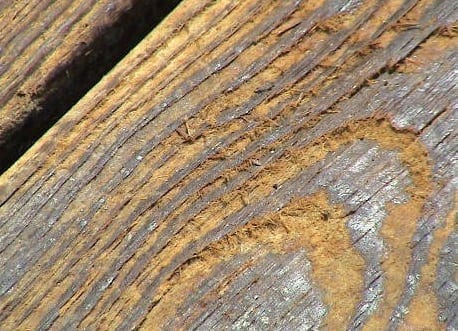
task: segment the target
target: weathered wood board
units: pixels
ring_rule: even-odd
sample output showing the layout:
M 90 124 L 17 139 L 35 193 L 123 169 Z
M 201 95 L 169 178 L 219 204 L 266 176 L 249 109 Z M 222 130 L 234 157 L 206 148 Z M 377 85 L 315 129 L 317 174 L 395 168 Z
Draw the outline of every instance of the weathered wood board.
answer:
M 100 1 L 46 0 L 1 0 L 0 6 L 0 174 L 41 135 L 45 132 L 44 125 L 57 119 L 67 110 L 143 37 L 165 12 L 176 4 L 178 0 L 173 0 L 166 3 L 155 0 L 104 0 Z
M 23 157 L 0 178 L 0 318 L 2 329 L 198 329 L 274 329 L 455 330 L 458 326 L 456 299 L 456 197 L 458 53 L 456 31 L 458 4 L 455 0 L 279 1 L 185 1 L 49 130 Z

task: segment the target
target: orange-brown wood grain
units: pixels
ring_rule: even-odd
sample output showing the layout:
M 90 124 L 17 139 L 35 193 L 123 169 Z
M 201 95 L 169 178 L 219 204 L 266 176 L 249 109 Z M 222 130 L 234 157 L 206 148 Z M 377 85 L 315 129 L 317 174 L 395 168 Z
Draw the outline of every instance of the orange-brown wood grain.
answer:
M 455 197 L 456 122 L 457 40 L 452 32 L 458 9 L 453 0 L 279 1 L 184 1 L 85 95 L 0 178 L 0 323 L 3 329 L 201 329 L 409 329 L 413 330 L 456 328 L 453 300 L 456 270 L 453 265 Z

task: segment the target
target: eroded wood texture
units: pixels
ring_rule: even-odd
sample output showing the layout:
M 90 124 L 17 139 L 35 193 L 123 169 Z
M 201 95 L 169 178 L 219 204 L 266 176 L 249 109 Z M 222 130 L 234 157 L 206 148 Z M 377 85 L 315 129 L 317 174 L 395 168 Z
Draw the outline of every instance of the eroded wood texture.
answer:
M 158 4 L 158 0 L 119 0 L 83 1 L 63 0 L 57 1 L 45 0 L 21 1 L 3 0 L 0 5 L 0 173 L 4 171 L 10 163 L 29 147 L 31 143 L 46 131 L 47 122 L 54 122 L 61 116 L 123 56 L 145 35 L 164 13 L 164 8 L 173 7 L 177 0 L 168 1 L 168 5 Z
M 220 1 L 184 1 L 176 10 L 89 93 L 12 168 L 0 178 L 1 228 L 0 318 L 3 329 L 33 328 L 143 329 L 359 329 L 452 330 L 456 328 L 456 246 L 455 213 L 457 141 L 457 51 L 456 24 L 458 5 L 455 0 L 403 1 Z

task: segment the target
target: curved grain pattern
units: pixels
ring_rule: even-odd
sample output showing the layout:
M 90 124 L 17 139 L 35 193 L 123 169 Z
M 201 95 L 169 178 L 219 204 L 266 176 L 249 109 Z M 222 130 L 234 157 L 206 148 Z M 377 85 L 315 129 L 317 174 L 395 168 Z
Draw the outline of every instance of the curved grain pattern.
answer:
M 456 327 L 453 256 L 454 232 L 455 207 L 457 42 L 454 32 L 458 9 L 453 0 L 423 1 L 220 1 L 196 8 L 199 2 L 184 1 L 162 25 L 148 36 L 12 167 L 0 179 L 0 318 L 5 328 L 172 329 L 268 328 L 277 329 L 411 329 Z M 193 12 L 179 26 L 175 18 Z

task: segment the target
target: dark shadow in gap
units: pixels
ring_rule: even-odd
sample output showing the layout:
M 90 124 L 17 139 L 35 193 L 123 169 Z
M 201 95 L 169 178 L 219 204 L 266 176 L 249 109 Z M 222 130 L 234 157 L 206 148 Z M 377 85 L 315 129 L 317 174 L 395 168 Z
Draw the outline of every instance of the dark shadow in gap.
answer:
M 134 47 L 169 13 L 176 7 L 180 0 L 140 0 L 134 2 L 131 8 L 121 14 L 119 18 L 111 25 L 104 27 L 98 32 L 96 37 L 90 44 L 80 43 L 76 55 L 71 62 L 56 68 L 47 80 L 48 82 L 34 98 L 36 106 L 22 122 L 12 131 L 8 132 L 8 136 L 2 137 L 3 141 L 0 145 L 0 175 L 25 153 L 30 146 L 37 140 L 50 128 L 82 97 Z

